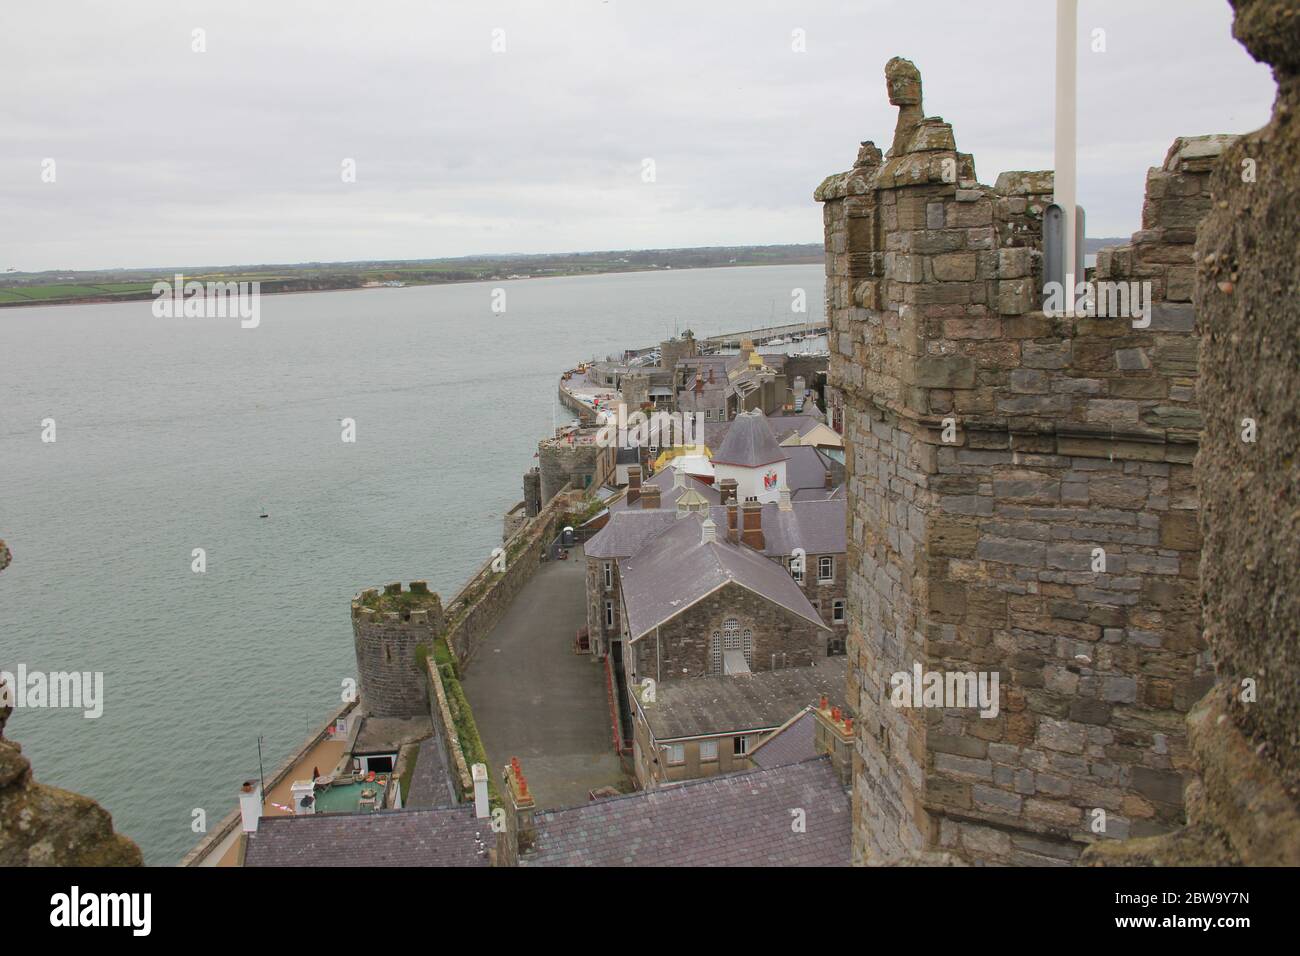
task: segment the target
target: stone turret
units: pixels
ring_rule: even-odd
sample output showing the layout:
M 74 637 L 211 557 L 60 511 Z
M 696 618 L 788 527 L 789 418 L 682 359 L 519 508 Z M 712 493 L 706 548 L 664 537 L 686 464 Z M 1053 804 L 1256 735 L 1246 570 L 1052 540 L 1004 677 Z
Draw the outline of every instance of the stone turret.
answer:
M 1134 238 L 1131 278 L 1151 281 L 1151 320 L 1044 312 L 1041 223 L 1053 189 L 1051 172 L 1007 172 L 992 188 L 977 181 L 973 157 L 958 150 L 951 124 L 923 114 L 921 74 L 911 62 L 895 57 L 886 68 L 887 93 L 900 112 L 888 154 L 865 141 L 851 170 L 828 177 L 814 194 L 824 204 L 831 387 L 845 412 L 849 510 L 849 700 L 858 714 L 854 798 L 855 856 L 860 862 L 894 862 L 943 850 L 970 862 L 1068 864 L 1097 839 L 1166 832 L 1181 824 L 1188 751 L 1184 719 L 1211 679 L 1198 626 L 1196 587 L 1200 543 L 1191 463 L 1197 450 L 1196 338 L 1180 295 L 1196 217 L 1205 173 L 1189 153 L 1211 151 L 1224 140 L 1180 140 L 1162 172 L 1148 180 L 1168 193 L 1148 198 L 1144 231 Z M 915 667 L 925 674 L 998 677 L 997 708 L 912 706 L 894 692 Z M 1091 828 L 1100 809 L 1108 820 L 1104 835 Z M 1124 252 L 1109 258 L 1116 278 Z
M 444 630 L 444 613 L 439 595 L 430 591 L 425 581 L 413 581 L 405 592 L 399 582 L 388 584 L 381 590 L 374 588 L 363 590 L 352 602 L 351 615 L 361 697 L 368 713 L 376 717 L 409 717 L 429 714 L 428 679 L 419 661 L 418 649 L 422 647 L 431 653 L 435 640 Z

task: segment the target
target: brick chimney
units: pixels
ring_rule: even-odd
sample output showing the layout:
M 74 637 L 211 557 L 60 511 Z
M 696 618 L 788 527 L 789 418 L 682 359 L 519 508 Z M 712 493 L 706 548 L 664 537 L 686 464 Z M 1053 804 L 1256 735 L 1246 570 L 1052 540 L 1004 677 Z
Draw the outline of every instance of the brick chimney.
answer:
M 845 787 L 851 786 L 853 768 L 852 763 L 854 747 L 853 738 L 853 718 L 839 708 L 830 706 L 824 695 L 814 710 L 814 744 L 816 754 L 829 754 L 834 769 Z
M 646 484 L 641 490 L 641 505 L 642 509 L 656 509 L 660 507 L 661 495 L 660 489 L 657 485 L 651 484 Z
M 497 850 L 493 863 L 498 866 L 517 866 L 519 857 L 532 849 L 535 833 L 535 803 L 517 756 L 512 758 L 502 771 L 502 796 L 505 826 L 497 835 Z
M 824 487 L 831 490 L 834 486 L 833 479 L 833 473 L 829 470 L 825 470 Z
M 765 546 L 764 537 L 762 529 L 762 504 L 756 500 L 750 501 L 746 500 L 741 507 L 741 512 L 743 519 L 743 529 L 741 538 L 744 543 L 757 550 L 762 551 Z
M 720 497 L 720 503 L 725 505 L 737 501 L 737 492 L 738 484 L 736 479 L 732 478 L 725 478 L 718 482 Z
M 628 487 L 626 497 L 626 501 L 629 505 L 634 504 L 640 499 L 641 493 L 641 469 L 639 465 L 630 465 L 627 470 L 628 476 Z
M 737 543 L 739 539 L 738 524 L 738 505 L 734 497 L 726 504 L 727 516 L 727 540 L 733 543 Z

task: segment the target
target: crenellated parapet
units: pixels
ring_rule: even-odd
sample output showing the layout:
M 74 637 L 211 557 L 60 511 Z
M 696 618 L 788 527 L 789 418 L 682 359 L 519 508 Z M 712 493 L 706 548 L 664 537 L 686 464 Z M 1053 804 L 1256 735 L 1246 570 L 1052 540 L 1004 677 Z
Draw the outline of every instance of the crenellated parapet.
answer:
M 959 151 L 951 124 L 923 112 L 920 73 L 899 57 L 886 65 L 886 90 L 900 112 L 889 151 L 862 142 L 852 169 L 824 179 L 814 195 L 824 206 L 831 402 L 843 409 L 849 496 L 850 698 L 858 715 L 854 805 L 858 858 L 880 863 L 940 850 L 977 862 L 1068 863 L 1097 838 L 1167 832 L 1183 819 L 1182 783 L 1189 764 L 1184 717 L 1211 679 L 1195 601 L 1200 542 L 1192 470 L 1199 425 L 1195 391 L 1197 342 L 1183 294 L 1197 219 L 1206 209 L 1203 167 L 1226 138 L 1181 139 L 1149 182 L 1143 227 L 1130 246 L 1099 258 L 1099 276 L 1126 286 L 1057 303 L 1044 283 L 1044 223 L 1054 193 L 1051 171 L 1004 172 L 991 187 L 977 181 L 973 157 Z M 997 676 L 997 708 L 902 706 L 894 698 L 894 676 L 921 673 Z M 1108 830 L 1093 830 L 1097 810 L 1106 813 Z
M 408 717 L 429 714 L 428 681 L 421 668 L 420 647 L 429 652 L 446 626 L 440 595 L 430 591 L 425 581 L 413 581 L 405 591 L 400 582 L 361 591 L 351 602 L 351 615 L 361 695 L 369 714 L 378 717 Z

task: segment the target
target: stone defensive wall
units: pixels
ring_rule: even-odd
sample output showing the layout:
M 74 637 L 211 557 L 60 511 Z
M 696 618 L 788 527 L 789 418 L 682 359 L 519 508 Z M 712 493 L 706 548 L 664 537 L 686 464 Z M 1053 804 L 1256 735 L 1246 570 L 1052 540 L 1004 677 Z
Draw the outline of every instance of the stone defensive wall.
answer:
M 581 492 L 561 491 L 549 500 L 538 514 L 503 543 L 507 567 L 502 573 L 493 569 L 494 558 L 490 557 L 483 563 L 447 606 L 447 627 L 445 637 L 450 650 L 462 667 L 469 664 L 480 645 L 539 567 L 547 546 L 561 530 L 559 522 L 568 509 L 582 498 Z
M 969 861 L 1068 865 L 1093 841 L 1166 833 L 1183 821 L 1183 786 L 1190 764 L 1184 718 L 1213 678 L 1199 626 L 1197 497 L 1192 472 L 1201 421 L 1196 398 L 1197 352 L 1193 308 L 1195 226 L 1210 208 L 1208 172 L 1232 137 L 1179 138 L 1148 178 L 1142 228 L 1129 245 L 1099 255 L 1095 279 L 1149 282 L 1149 315 L 1097 316 L 1043 311 L 1043 217 L 1054 191 L 1051 171 L 1005 173 L 992 188 L 977 182 L 972 156 L 957 151 L 952 125 L 922 112 L 921 76 L 911 62 L 895 58 L 885 68 L 889 99 L 900 111 L 889 152 L 863 142 L 852 170 L 828 177 L 814 193 L 824 212 L 832 387 L 844 406 L 849 478 L 849 697 L 858 713 L 854 798 L 855 859 L 876 864 L 943 850 Z M 893 675 L 921 672 L 997 674 L 1001 687 L 997 716 L 982 716 L 977 708 L 900 704 Z

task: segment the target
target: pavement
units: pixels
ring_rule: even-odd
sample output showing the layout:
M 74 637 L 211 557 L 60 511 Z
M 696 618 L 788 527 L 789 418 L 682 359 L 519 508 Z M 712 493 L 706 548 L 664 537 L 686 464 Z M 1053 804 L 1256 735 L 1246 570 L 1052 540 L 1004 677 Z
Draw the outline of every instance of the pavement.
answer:
M 518 757 L 540 810 L 586 804 L 589 790 L 626 780 L 620 759 L 613 749 L 611 720 L 603 665 L 589 655 L 573 653 L 575 632 L 586 625 L 585 592 L 585 559 L 580 548 L 573 549 L 568 560 L 545 562 L 529 581 L 466 668 L 461 684 L 470 702 L 494 778 L 499 779 L 502 767 L 513 757 Z

